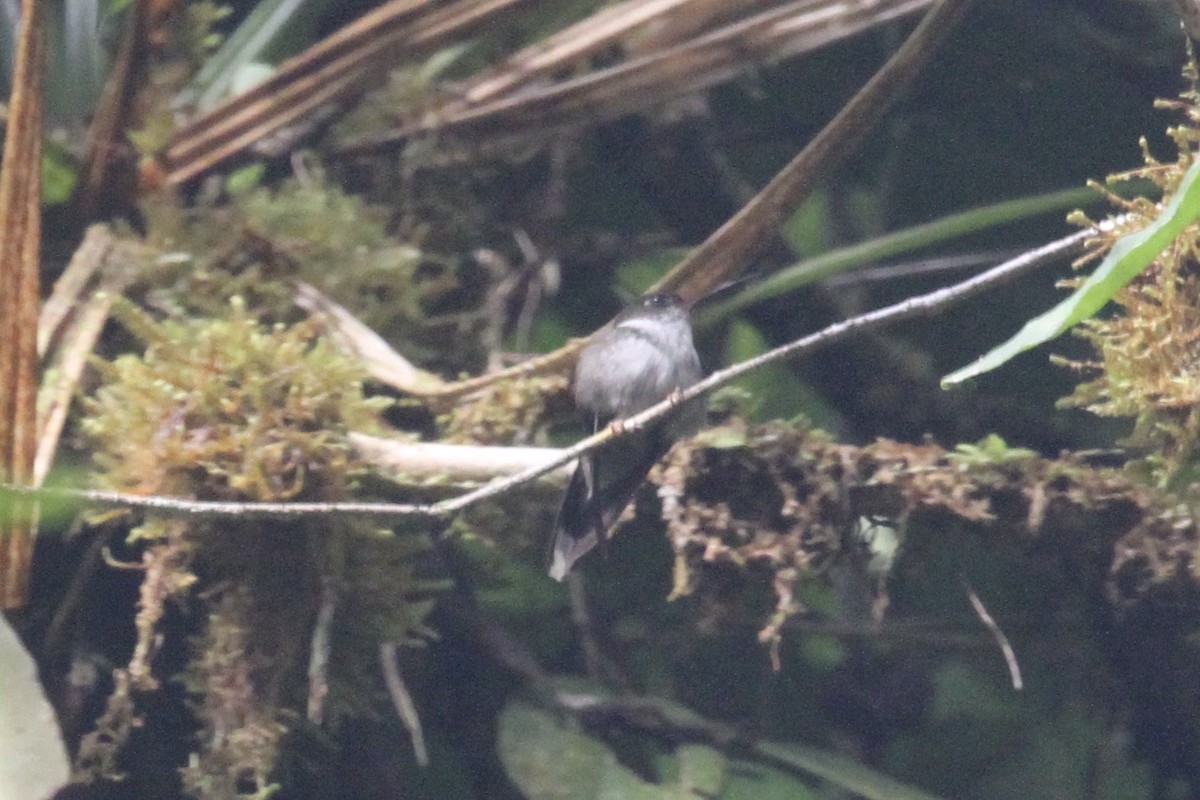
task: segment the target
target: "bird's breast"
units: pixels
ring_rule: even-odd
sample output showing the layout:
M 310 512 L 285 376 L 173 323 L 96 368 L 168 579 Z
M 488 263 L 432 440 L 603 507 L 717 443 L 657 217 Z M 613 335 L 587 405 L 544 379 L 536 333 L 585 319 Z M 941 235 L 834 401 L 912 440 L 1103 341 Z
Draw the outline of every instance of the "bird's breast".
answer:
M 601 417 L 628 417 L 660 402 L 676 391 L 687 387 L 699 380 L 700 368 L 685 317 L 680 325 L 656 320 L 636 318 L 623 321 L 599 335 L 581 354 L 576 371 L 576 403 Z

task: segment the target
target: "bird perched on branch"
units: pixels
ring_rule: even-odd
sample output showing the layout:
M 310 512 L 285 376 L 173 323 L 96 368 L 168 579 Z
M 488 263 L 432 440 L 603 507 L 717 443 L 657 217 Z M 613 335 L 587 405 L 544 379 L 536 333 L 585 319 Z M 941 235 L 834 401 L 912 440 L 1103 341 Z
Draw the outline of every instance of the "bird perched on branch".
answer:
M 592 415 L 595 430 L 643 411 L 699 381 L 702 375 L 688 314 L 678 295 L 652 292 L 621 313 L 610 326 L 599 331 L 578 357 L 575 376 L 575 400 L 578 407 Z M 703 402 L 696 398 L 644 428 L 624 431 L 599 448 L 581 456 L 558 515 L 550 556 L 549 576 L 561 581 L 578 559 L 602 542 L 655 462 L 665 454 L 675 440 L 698 429 L 703 420 Z

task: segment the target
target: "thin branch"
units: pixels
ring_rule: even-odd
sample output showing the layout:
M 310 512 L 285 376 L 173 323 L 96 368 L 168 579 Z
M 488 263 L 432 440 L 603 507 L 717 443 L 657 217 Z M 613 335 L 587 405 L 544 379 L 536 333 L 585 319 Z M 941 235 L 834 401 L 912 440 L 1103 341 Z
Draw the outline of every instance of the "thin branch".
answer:
M 914 259 L 875 267 L 866 267 L 843 272 L 823 282 L 823 286 L 830 289 L 879 283 L 892 283 L 900 280 L 947 272 L 974 269 L 1002 258 L 1008 259 L 1025 252 L 1024 248 L 1012 248 L 1004 250 L 961 253 L 935 257 Z
M 569 592 L 571 620 L 576 630 L 583 651 L 586 674 L 593 680 L 600 681 L 603 677 L 602 664 L 604 660 L 592 625 L 582 575 L 577 571 L 568 573 L 566 582 Z
M 415 759 L 420 766 L 425 767 L 429 764 L 428 753 L 417 711 L 396 662 L 397 643 L 387 642 L 380 645 L 380 661 L 387 689 L 397 714 L 409 731 L 413 746 Z
M 61 488 L 45 488 L 36 490 L 0 483 L 0 501 L 9 497 L 36 497 L 46 501 L 75 502 L 110 508 L 140 509 L 175 516 L 204 518 L 235 517 L 246 519 L 291 519 L 333 516 L 362 516 L 378 520 L 422 518 L 432 518 L 445 515 L 436 505 L 420 504 L 354 502 L 302 502 L 298 503 L 274 502 L 209 501 L 136 494 L 99 490 L 85 490 Z
M 570 339 L 566 344 L 549 353 L 530 358 L 514 366 L 421 391 L 418 396 L 432 404 L 451 404 L 458 399 L 502 381 L 519 379 L 566 369 L 587 343 L 587 338 Z
M 136 244 L 118 241 L 107 225 L 91 225 L 64 272 L 56 281 L 51 295 L 43 306 L 38 323 L 38 350 L 46 377 L 39 391 L 38 402 L 38 443 L 34 463 L 34 485 L 40 486 L 51 469 L 71 405 L 79 391 L 80 380 L 108 319 L 113 305 L 139 273 L 144 262 Z
M 63 334 L 67 320 L 85 300 L 85 294 L 96 292 L 96 278 L 102 271 L 117 241 L 108 225 L 94 224 L 87 229 L 82 240 L 73 253 L 67 266 L 55 281 L 51 294 L 42 305 L 38 323 L 38 353 L 40 358 L 46 359 L 53 343 Z
M 133 170 L 132 150 L 126 145 L 125 132 L 139 124 L 132 120 L 135 94 L 145 81 L 150 48 L 147 35 L 152 4 L 142 0 L 132 3 L 126 14 L 124 28 L 84 141 L 84 155 L 72 201 L 72 218 L 81 224 L 98 217 L 103 209 L 111 213 L 113 205 L 126 198 L 113 197 L 113 188 L 121 183 L 114 178 L 118 169 Z
M 333 575 L 322 575 L 319 606 L 311 641 L 308 674 L 308 687 L 307 718 L 311 723 L 319 725 L 323 722 L 325 701 L 328 694 L 328 671 L 333 639 L 332 628 L 336 613 L 339 596 L 337 580 Z
M 1095 229 L 1087 229 L 1055 241 L 1013 259 L 960 283 L 833 324 L 820 331 L 717 372 L 675 396 L 623 421 L 621 427 L 626 432 L 641 428 L 663 417 L 678 405 L 712 391 L 754 370 L 783 359 L 809 353 L 854 335 L 876 330 L 895 322 L 933 314 L 1022 274 L 1080 249 L 1086 241 L 1096 235 Z M 434 505 L 442 512 L 454 512 L 506 491 L 514 486 L 536 478 L 607 443 L 614 435 L 611 426 L 567 449 L 544 465 L 493 482 L 479 489 Z
M 966 578 L 961 578 L 964 589 L 976 613 L 985 626 L 993 636 L 1003 655 L 1009 671 L 1013 688 L 1019 692 L 1023 687 L 1022 674 L 1013 648 L 1007 637 L 991 615 Z
M 140 508 L 168 514 L 200 517 L 287 518 L 341 515 L 370 517 L 376 519 L 443 518 L 554 471 L 583 454 L 603 446 L 617 435 L 610 426 L 545 460 L 509 476 L 492 481 L 473 491 L 432 504 L 345 502 L 268 503 L 228 501 L 202 501 L 91 490 L 53 489 L 33 490 L 0 483 L 0 499 L 6 496 L 27 497 L 35 496 L 50 500 L 77 501 L 108 507 Z M 622 434 L 644 427 L 668 414 L 680 404 L 710 392 L 754 370 L 780 360 L 812 352 L 855 335 L 874 331 L 896 322 L 934 314 L 1032 270 L 1080 250 L 1086 241 L 1096 236 L 1097 229 L 1089 228 L 1042 246 L 962 282 L 830 325 L 822 330 L 722 370 L 669 399 L 621 422 Z
M 821 182 L 859 146 L 873 126 L 899 98 L 968 9 L 971 0 L 939 0 L 900 48 L 803 150 L 750 201 L 657 283 L 653 289 L 678 291 L 690 305 L 726 281 L 773 239 L 782 222 L 802 203 Z M 575 358 L 587 340 L 573 340 L 557 350 L 509 369 L 446 385 L 423 396 L 432 401 L 450 401 L 501 380 L 538 374 L 565 367 Z
M 148 569 L 143 562 L 133 562 L 121 561 L 114 556 L 106 541 L 101 548 L 101 557 L 106 566 L 112 569 L 134 572 L 144 572 Z
M 68 635 L 75 633 L 81 622 L 80 608 L 88 596 L 92 578 L 104 560 L 111 528 L 111 517 L 96 526 L 89 534 L 92 539 L 71 577 L 66 591 L 56 609 L 43 641 L 42 650 L 49 663 L 53 663 L 64 657 Z M 83 526 L 82 517 L 77 517 L 66 537 L 68 541 L 76 537 Z
M 781 225 L 820 184 L 860 146 L 868 134 L 911 85 L 969 9 L 971 0 L 938 0 L 905 42 L 821 131 L 758 194 L 664 277 L 655 288 L 676 290 L 689 302 L 705 296 L 744 267 L 774 239 Z
M 707 303 L 693 314 L 693 326 L 702 329 L 752 305 L 800 288 L 840 277 L 863 275 L 862 265 L 873 262 L 878 263 L 902 254 L 911 254 L 952 239 L 1054 212 L 1062 214 L 1073 209 L 1104 201 L 1104 195 L 1090 187 L 1081 187 L 1007 200 L 952 213 L 936 219 L 831 250 L 777 270 L 759 280 L 748 281 L 716 302 Z M 997 256 L 997 260 L 1011 258 L 1026 248 L 1020 248 L 1012 255 Z

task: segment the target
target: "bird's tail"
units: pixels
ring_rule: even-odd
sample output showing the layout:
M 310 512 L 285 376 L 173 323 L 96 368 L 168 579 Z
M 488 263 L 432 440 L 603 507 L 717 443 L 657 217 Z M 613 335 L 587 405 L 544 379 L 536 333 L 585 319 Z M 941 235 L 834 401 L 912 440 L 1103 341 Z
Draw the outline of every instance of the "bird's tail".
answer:
M 557 519 L 549 557 L 549 575 L 561 582 L 576 561 L 598 545 L 602 545 L 608 532 L 625 510 L 652 465 L 662 457 L 671 446 L 671 440 L 657 430 L 648 432 L 634 432 L 620 437 L 606 448 L 581 456 L 569 486 Z
M 593 461 L 590 454 L 584 454 L 580 459 L 569 485 L 556 521 L 549 557 L 549 575 L 557 581 L 562 581 L 575 562 L 598 544 L 603 533 L 600 521 L 596 513 Z

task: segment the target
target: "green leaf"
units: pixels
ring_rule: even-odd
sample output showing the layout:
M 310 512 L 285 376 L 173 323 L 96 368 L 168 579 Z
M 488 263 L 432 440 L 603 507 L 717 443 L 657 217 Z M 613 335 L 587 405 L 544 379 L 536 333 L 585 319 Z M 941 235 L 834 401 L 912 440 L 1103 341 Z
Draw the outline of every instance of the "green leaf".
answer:
M 498 738 L 499 756 L 509 776 L 529 800 L 625 800 L 691 800 L 701 797 L 725 800 L 815 800 L 842 796 L 847 790 L 869 800 L 938 800 L 934 797 L 842 756 L 793 744 L 758 742 L 751 747 L 755 758 L 730 758 L 715 748 L 702 744 L 680 745 L 655 761 L 661 774 L 658 782 L 649 782 L 621 764 L 607 744 L 587 734 L 572 716 L 543 709 L 520 700 L 511 702 L 501 714 Z M 665 726 L 686 729 L 706 723 L 688 708 L 661 698 L 643 697 L 648 713 L 652 710 Z M 580 694 L 597 694 L 604 690 L 579 682 L 573 684 Z M 559 691 L 569 691 L 564 682 Z
M 529 800 L 595 800 L 599 798 L 628 798 L 632 800 L 665 800 L 671 796 L 660 787 L 645 781 L 618 762 L 615 756 L 604 743 L 583 733 L 572 719 L 518 701 L 509 704 L 501 714 L 498 738 L 498 747 L 501 760 L 509 776 Z
M 747 433 L 743 426 L 722 425 L 703 430 L 694 437 L 693 441 L 699 446 L 717 449 L 736 449 L 746 447 L 749 441 Z
M 960 443 L 947 457 L 951 460 L 964 465 L 994 465 L 1006 463 L 1019 463 L 1028 462 L 1037 458 L 1038 454 L 1033 450 L 1011 447 L 998 435 L 993 433 L 987 435 L 977 443 Z
M 817 191 L 812 194 L 781 227 L 780 233 L 795 254 L 803 258 L 810 258 L 828 250 L 831 245 L 833 224 L 831 223 L 828 193 L 824 191 Z
M 817 427 L 835 431 L 842 427 L 843 420 L 838 412 L 796 375 L 791 364 L 776 362 L 754 371 L 736 380 L 732 384 L 748 393 L 754 400 L 747 412 L 752 420 L 789 419 L 803 412 Z M 756 326 L 740 317 L 730 321 L 725 342 L 724 363 L 738 363 L 767 351 L 772 346 Z
M 719 796 L 719 800 L 831 800 L 838 795 L 828 791 L 816 789 L 801 782 L 794 776 L 782 770 L 750 762 L 738 761 L 725 790 Z
M 800 638 L 797 644 L 802 655 L 806 666 L 817 671 L 825 673 L 831 672 L 835 668 L 845 663 L 848 651 L 846 644 L 836 637 L 822 634 L 809 634 Z
M 285 56 L 298 51 L 311 41 L 311 30 L 316 20 L 334 6 L 332 0 L 261 0 L 250 12 L 198 72 L 185 95 L 185 99 L 196 104 L 200 110 L 210 109 L 233 92 L 233 84 L 246 66 L 255 62 L 277 63 Z
M 244 63 L 232 72 L 229 85 L 229 95 L 236 96 L 242 94 L 252 89 L 272 76 L 276 70 L 269 64 L 258 62 Z
M 265 165 L 260 162 L 256 162 L 232 172 L 226 180 L 226 192 L 235 197 L 246 196 L 260 185 L 265 171 Z
M 1113 742 L 1111 728 L 1101 710 L 1069 703 L 1056 715 L 1049 715 L 1028 728 L 996 757 L 991 758 L 986 772 L 971 793 L 973 797 L 984 797 L 996 800 L 1049 800 L 1053 798 L 1088 798 L 1092 800 L 1145 800 L 1155 797 L 1153 767 L 1137 757 L 1128 744 Z
M 712 747 L 699 744 L 690 744 L 677 747 L 674 754 L 678 764 L 678 785 L 681 797 L 716 797 L 724 785 L 728 766 L 728 759 L 720 752 Z
M 1077 323 L 1094 315 L 1122 288 L 1141 272 L 1200 215 L 1200 158 L 1188 170 L 1174 195 L 1155 222 L 1143 229 L 1120 239 L 1094 273 L 1069 296 L 1049 311 L 1027 322 L 1018 333 L 971 364 L 952 373 L 941 380 L 944 389 L 994 369 L 1021 353 L 1056 337 Z
M 42 204 L 49 205 L 64 203 L 69 200 L 76 186 L 78 174 L 77 167 L 66 148 L 51 141 L 45 141 L 42 159 Z
M 444 77 L 473 47 L 473 43 L 465 42 L 441 49 L 425 60 L 420 66 L 418 73 L 422 81 L 429 83 Z
M 711 303 L 693 314 L 693 325 L 698 330 L 706 328 L 746 307 L 821 281 L 859 266 L 878 263 L 885 259 L 935 246 L 954 239 L 1050 212 L 1063 211 L 1096 203 L 1101 197 L 1091 188 L 1078 188 L 1016 199 L 953 214 L 925 223 L 823 253 L 781 270 L 760 281 L 752 282 L 729 298 Z
M 620 763 L 606 743 L 585 733 L 573 718 L 515 700 L 501 714 L 498 741 L 500 757 L 509 776 L 530 800 L 625 800 L 693 800 L 698 797 L 721 798 L 730 772 L 728 758 L 714 747 L 697 743 L 681 745 L 653 760 L 662 776 L 657 782 L 648 781 Z M 687 727 L 699 719 L 692 711 L 664 699 L 654 704 L 667 724 Z M 562 680 L 559 689 L 603 696 L 603 690 L 587 682 Z M 779 797 L 804 797 L 794 793 L 798 785 L 794 778 L 783 776 L 791 793 L 779 793 Z M 647 748 L 653 746 L 647 737 Z
M 852 792 L 868 800 L 937 800 L 936 796 L 907 785 L 843 756 L 799 745 L 762 742 L 755 748 L 761 753 L 793 768 L 823 779 L 844 790 Z

